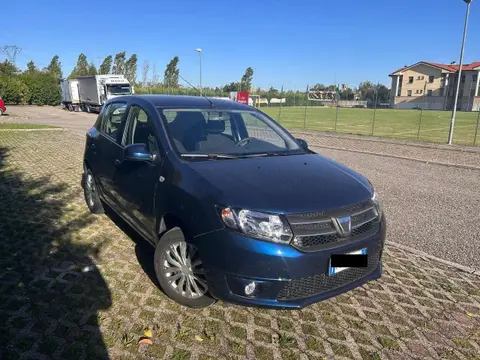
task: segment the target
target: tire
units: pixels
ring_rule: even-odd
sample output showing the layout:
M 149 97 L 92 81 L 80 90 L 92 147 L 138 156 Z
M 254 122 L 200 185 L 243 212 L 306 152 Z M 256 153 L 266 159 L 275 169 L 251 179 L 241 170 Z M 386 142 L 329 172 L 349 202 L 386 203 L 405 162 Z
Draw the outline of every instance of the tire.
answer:
M 0 116 L 4 115 L 3 114 L 3 110 L 0 109 Z
M 181 229 L 177 227 L 170 230 L 161 237 L 156 247 L 154 257 L 154 266 L 156 275 L 161 287 L 168 297 L 180 304 L 192 308 L 204 308 L 214 303 L 216 300 L 209 296 L 207 282 L 205 278 L 201 259 L 199 257 L 198 251 L 194 245 L 187 242 Z M 192 263 L 197 265 L 191 267 Z M 170 272 L 166 269 L 173 269 Z
M 95 214 L 100 214 L 104 212 L 103 206 L 100 198 L 98 192 L 98 188 L 95 179 L 91 170 L 87 168 L 85 173 L 84 194 L 85 200 L 90 211 Z
M 86 104 L 85 107 L 87 113 L 91 113 L 91 108 L 89 104 Z

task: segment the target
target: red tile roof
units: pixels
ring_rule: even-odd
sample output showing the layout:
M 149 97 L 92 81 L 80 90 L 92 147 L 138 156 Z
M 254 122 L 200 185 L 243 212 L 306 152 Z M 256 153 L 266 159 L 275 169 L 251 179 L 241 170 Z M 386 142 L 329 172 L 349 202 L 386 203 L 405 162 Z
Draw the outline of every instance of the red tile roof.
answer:
M 392 75 L 396 73 L 405 69 L 411 68 L 415 66 L 423 63 L 424 64 L 430 65 L 435 67 L 440 68 L 443 70 L 451 72 L 455 72 L 459 71 L 459 65 L 457 64 L 443 64 L 431 62 L 421 61 L 419 62 L 414 64 L 410 66 L 406 66 L 398 69 L 391 74 L 389 75 Z M 470 64 L 463 64 L 462 67 L 462 71 L 470 71 L 474 69 L 475 68 L 480 67 L 480 61 L 475 61 L 477 62 L 473 62 Z

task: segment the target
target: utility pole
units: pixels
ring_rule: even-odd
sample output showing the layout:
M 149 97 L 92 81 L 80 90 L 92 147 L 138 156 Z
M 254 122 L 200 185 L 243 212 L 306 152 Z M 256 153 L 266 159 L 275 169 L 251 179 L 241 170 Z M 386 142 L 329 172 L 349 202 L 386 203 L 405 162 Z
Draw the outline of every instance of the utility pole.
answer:
M 464 50 L 467 32 L 468 22 L 470 7 L 472 0 L 462 0 L 467 4 L 462 42 L 460 57 L 459 71 L 458 74 L 456 91 L 455 95 L 454 106 L 452 112 L 452 117 L 451 119 L 448 140 L 448 144 L 450 145 L 452 144 L 454 127 L 458 101 L 459 92 L 461 80 L 463 60 L 464 54 Z
M 200 48 L 196 48 L 195 51 L 199 53 L 199 63 L 200 81 L 200 93 L 201 97 L 203 95 L 202 84 L 202 49 Z

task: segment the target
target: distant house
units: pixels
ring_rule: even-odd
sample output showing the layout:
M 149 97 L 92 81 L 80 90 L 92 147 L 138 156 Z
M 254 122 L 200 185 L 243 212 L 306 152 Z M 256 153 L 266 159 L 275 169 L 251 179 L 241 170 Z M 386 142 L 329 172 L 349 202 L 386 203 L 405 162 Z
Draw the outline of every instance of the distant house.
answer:
M 453 109 L 455 93 L 459 69 L 459 65 L 453 63 L 449 65 L 422 61 L 418 63 L 398 69 L 389 75 L 392 79 L 390 102 L 391 107 L 396 108 L 408 108 L 406 109 L 418 108 L 436 110 L 449 110 Z M 480 61 L 469 64 L 464 64 L 462 68 L 461 81 L 457 109 L 464 111 L 480 111 Z

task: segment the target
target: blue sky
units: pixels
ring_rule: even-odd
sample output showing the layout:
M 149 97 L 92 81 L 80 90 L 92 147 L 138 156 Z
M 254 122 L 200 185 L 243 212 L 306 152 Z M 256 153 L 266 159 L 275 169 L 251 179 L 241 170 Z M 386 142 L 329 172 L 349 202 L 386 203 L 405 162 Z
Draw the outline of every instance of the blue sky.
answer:
M 389 84 L 388 74 L 399 67 L 422 60 L 448 63 L 458 61 L 466 6 L 462 0 L 351 0 L 335 1 L 305 0 L 261 0 L 257 1 L 237 0 L 136 0 L 98 1 L 18 0 L 2 3 L 1 38 L 0 45 L 17 45 L 23 49 L 16 62 L 22 68 L 32 58 L 38 66 L 46 66 L 54 54 L 59 54 L 65 76 L 70 73 L 80 52 L 84 52 L 89 60 L 98 64 L 105 56 L 126 50 L 128 55 L 136 53 L 139 59 L 139 78 L 144 59 L 154 63 L 162 79 L 166 64 L 174 56 L 179 56 L 180 74 L 195 85 L 199 82 L 198 54 L 194 48 L 203 48 L 203 84 L 210 86 L 217 86 L 240 79 L 246 67 L 252 66 L 255 72 L 252 85 L 266 88 L 271 86 L 288 89 L 304 89 L 307 84 L 337 82 L 355 86 L 364 79 Z M 465 62 L 480 60 L 480 1 L 472 2 Z

